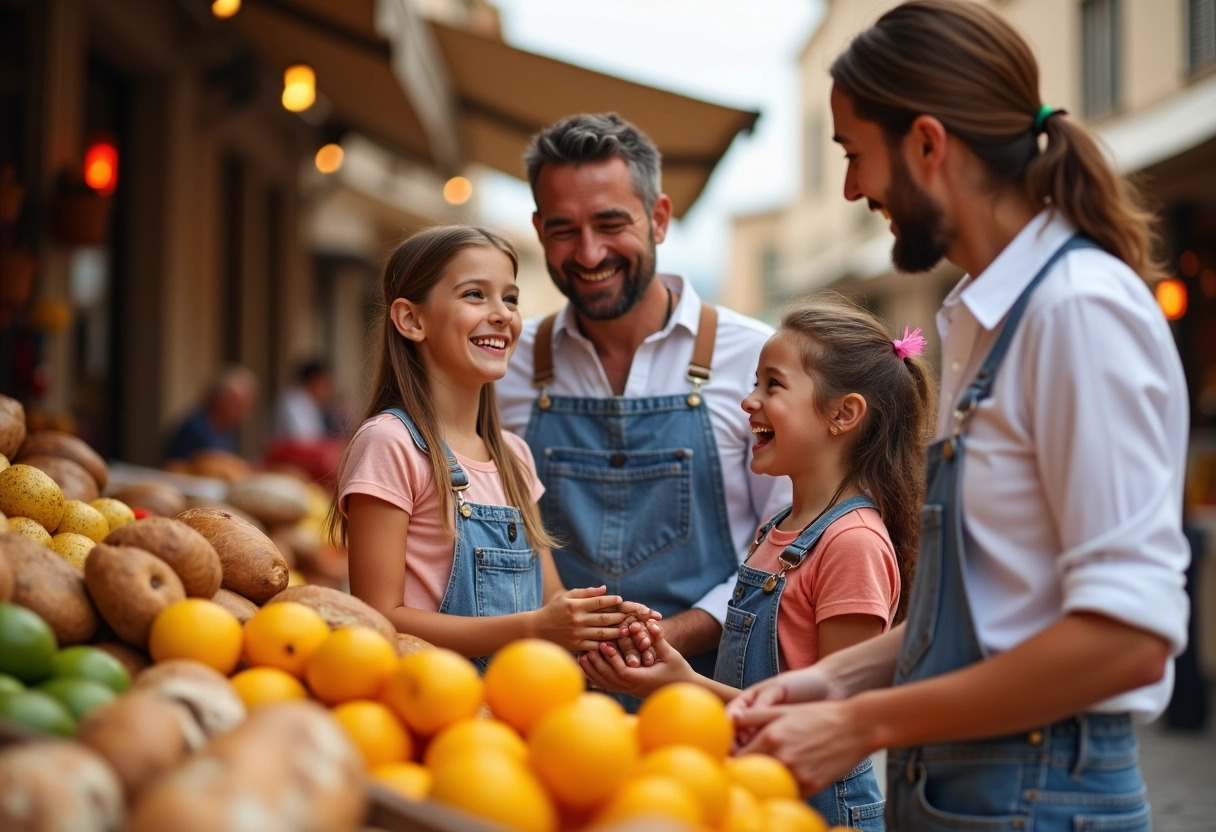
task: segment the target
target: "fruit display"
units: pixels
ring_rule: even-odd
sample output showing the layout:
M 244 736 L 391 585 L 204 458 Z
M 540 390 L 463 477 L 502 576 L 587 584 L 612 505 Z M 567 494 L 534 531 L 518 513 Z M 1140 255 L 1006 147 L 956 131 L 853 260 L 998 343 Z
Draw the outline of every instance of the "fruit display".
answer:
M 75 437 L 13 427 L 13 409 L 0 395 L 0 448 L 14 453 L 0 460 L 0 829 L 147 830 L 398 830 L 489 832 L 498 828 L 555 832 L 661 829 L 724 832 L 827 830 L 824 822 L 800 800 L 794 778 L 778 760 L 760 755 L 730 757 L 732 726 L 718 698 L 695 685 L 671 684 L 648 697 L 635 717 L 606 695 L 590 691 L 575 658 L 552 643 L 526 638 L 496 652 L 482 676 L 469 659 L 397 630 L 383 614 L 339 589 L 319 584 L 292 585 L 291 562 L 276 545 L 286 526 L 319 534 L 322 500 L 278 477 L 244 486 L 234 506 L 179 503 L 160 493 L 167 516 L 122 500 L 129 486 L 87 500 L 69 495 L 54 473 L 29 461 L 59 458 L 82 470 L 100 493 L 111 487 L 103 462 Z

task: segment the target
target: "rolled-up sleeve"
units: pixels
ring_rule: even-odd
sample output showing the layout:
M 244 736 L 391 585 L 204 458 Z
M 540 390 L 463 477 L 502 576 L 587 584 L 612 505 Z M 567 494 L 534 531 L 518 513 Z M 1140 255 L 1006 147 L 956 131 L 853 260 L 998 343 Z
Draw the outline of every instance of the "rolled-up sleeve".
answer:
M 1027 398 L 1034 451 L 1046 500 L 1062 547 L 1057 560 L 1063 612 L 1096 612 L 1167 639 L 1176 655 L 1185 648 L 1189 610 L 1183 579 L 1190 553 L 1182 528 L 1182 485 L 1189 419 L 1181 368 L 1170 333 L 1152 303 L 1113 288 L 1109 293 L 1068 296 L 1043 310 L 1026 333 L 1034 342 L 1035 359 L 1027 365 L 1035 394 Z

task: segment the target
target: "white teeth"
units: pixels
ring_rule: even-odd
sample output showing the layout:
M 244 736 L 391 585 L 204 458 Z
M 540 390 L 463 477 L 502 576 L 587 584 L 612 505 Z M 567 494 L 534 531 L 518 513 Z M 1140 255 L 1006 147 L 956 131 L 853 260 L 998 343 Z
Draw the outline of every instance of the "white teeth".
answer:
M 607 279 L 616 273 L 617 269 L 613 268 L 593 273 L 585 273 L 580 275 L 580 279 L 586 282 L 600 282 Z
M 488 347 L 498 349 L 505 349 L 506 345 L 505 339 L 497 338 L 473 338 L 472 341 L 475 345 Z
M 760 436 L 770 436 L 774 434 L 773 428 L 758 426 L 752 426 L 751 432 L 755 435 Z

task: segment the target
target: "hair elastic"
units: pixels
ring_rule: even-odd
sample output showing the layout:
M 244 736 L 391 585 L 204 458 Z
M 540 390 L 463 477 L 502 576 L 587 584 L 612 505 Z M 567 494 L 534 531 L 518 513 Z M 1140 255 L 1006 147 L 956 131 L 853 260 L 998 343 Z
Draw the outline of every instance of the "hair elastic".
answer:
M 910 332 L 906 325 L 902 339 L 893 339 L 894 352 L 901 361 L 908 357 L 920 355 L 925 348 L 926 340 L 921 334 L 922 330 L 919 327 Z
M 1054 115 L 1067 113 L 1062 109 L 1057 109 L 1053 108 L 1049 105 L 1043 105 L 1040 109 L 1035 117 L 1033 125 L 1033 132 L 1037 135 L 1041 134 L 1044 130 L 1047 119 Z

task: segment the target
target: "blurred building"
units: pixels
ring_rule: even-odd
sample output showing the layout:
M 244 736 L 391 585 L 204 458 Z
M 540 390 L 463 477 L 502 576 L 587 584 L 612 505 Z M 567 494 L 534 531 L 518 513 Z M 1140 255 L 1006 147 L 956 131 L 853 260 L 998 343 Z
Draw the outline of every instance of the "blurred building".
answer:
M 215 371 L 230 361 L 250 366 L 262 380 L 258 411 L 242 433 L 242 450 L 252 457 L 264 446 L 271 402 L 291 383 L 298 360 L 318 354 L 331 360 L 340 385 L 357 398 L 371 361 L 364 338 L 382 261 L 395 241 L 426 224 L 478 221 L 477 171 L 493 169 L 522 177 L 522 152 L 531 133 L 559 117 L 582 110 L 617 110 L 649 132 L 666 155 L 665 183 L 680 215 L 689 208 L 736 134 L 751 127 L 758 114 L 709 104 L 512 48 L 500 39 L 496 10 L 479 0 L 0 0 L 0 392 L 20 398 L 35 421 L 76 430 L 107 457 L 143 464 L 157 464 L 167 429 L 197 400 Z M 532 313 L 555 304 L 538 248 L 529 238 L 519 240 Z
M 1193 522 L 1209 529 L 1208 550 L 1216 553 L 1216 0 L 975 0 L 990 3 L 1028 38 L 1039 62 L 1043 101 L 1086 120 L 1106 143 L 1117 169 L 1136 178 L 1161 218 L 1163 257 L 1175 276 L 1154 288 L 1173 328 L 1189 382 L 1192 408 L 1192 466 L 1188 484 L 1188 508 Z M 813 291 L 835 290 L 865 302 L 884 317 L 893 331 L 906 324 L 923 327 L 937 350 L 934 313 L 961 274 L 947 263 L 928 275 L 898 275 L 890 270 L 891 241 L 886 221 L 861 203 L 847 203 L 842 196 L 845 167 L 842 150 L 832 142 L 829 65 L 855 35 L 896 3 L 876 0 L 828 0 L 826 14 L 799 56 L 802 159 L 797 196 L 786 206 L 734 219 L 730 272 L 734 277 L 721 300 L 744 312 L 772 318 L 784 302 Z M 1216 566 L 1207 568 L 1201 606 L 1216 619 Z M 1207 665 L 1216 669 L 1216 620 L 1207 622 Z

